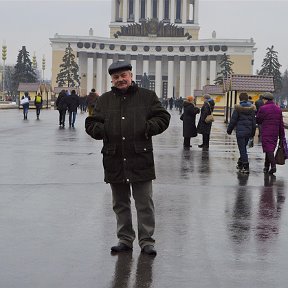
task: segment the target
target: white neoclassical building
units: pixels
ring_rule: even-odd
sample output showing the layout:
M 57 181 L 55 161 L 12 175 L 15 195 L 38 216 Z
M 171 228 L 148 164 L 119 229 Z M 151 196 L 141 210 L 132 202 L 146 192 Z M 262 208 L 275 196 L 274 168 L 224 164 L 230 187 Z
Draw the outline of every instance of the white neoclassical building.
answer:
M 154 90 L 160 98 L 185 96 L 194 94 L 194 90 L 201 90 L 203 86 L 213 84 L 220 67 L 219 63 L 223 54 L 229 55 L 233 65 L 233 72 L 239 74 L 253 74 L 253 58 L 255 50 L 253 39 L 218 39 L 215 32 L 211 33 L 211 39 L 198 39 L 200 26 L 198 17 L 199 5 L 199 0 L 111 0 L 111 9 L 110 36 L 106 38 L 95 36 L 91 27 L 87 36 L 67 35 L 56 35 L 50 39 L 52 47 L 52 86 L 57 87 L 56 79 L 65 49 L 69 42 L 78 58 L 81 81 L 80 87 L 81 95 L 85 95 L 94 87 L 99 94 L 111 89 L 111 80 L 106 68 L 114 61 L 124 59 L 132 63 L 134 79 L 139 85 L 144 73 L 148 76 L 150 81 L 150 89 Z

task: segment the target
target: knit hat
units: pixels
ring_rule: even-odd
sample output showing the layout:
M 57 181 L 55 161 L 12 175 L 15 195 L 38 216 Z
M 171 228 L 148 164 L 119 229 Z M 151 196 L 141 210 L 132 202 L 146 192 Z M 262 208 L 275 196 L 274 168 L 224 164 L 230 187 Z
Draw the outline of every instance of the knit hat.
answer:
M 262 96 L 263 99 L 269 100 L 273 100 L 274 98 L 273 94 L 269 92 L 265 92 Z

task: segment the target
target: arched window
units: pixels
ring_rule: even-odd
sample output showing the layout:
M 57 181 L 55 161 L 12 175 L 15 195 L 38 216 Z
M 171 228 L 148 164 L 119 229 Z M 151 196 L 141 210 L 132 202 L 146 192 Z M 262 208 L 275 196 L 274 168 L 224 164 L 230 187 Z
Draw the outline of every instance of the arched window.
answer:
M 164 5 L 164 19 L 170 19 L 169 14 L 169 7 L 170 9 L 169 4 L 169 0 L 165 0 Z
M 130 20 L 134 20 L 134 9 L 133 4 L 134 6 L 134 2 L 133 0 L 129 0 L 129 6 L 128 13 L 128 17 Z
M 158 1 L 157 0 L 153 0 L 153 18 L 158 18 L 157 13 L 158 15 L 158 6 L 157 8 L 158 4 L 157 6 L 158 2 L 157 4 Z
M 181 0 L 177 0 L 176 3 L 176 20 L 178 20 L 177 22 L 181 22 L 179 20 L 181 20 Z
M 141 14 L 140 15 L 141 19 L 145 19 L 145 15 L 146 15 L 145 11 L 146 9 L 146 5 L 145 0 L 141 0 Z

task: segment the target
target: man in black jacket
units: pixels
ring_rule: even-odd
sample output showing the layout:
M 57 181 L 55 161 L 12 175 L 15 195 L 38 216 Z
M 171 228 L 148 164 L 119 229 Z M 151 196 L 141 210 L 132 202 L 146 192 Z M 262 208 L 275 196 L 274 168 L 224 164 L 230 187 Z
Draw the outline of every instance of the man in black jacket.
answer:
M 170 115 L 161 104 L 155 92 L 137 86 L 132 80 L 132 67 L 127 61 L 118 61 L 111 64 L 108 70 L 112 80 L 112 90 L 99 97 L 94 115 L 86 118 L 85 128 L 87 133 L 96 140 L 103 140 L 103 146 L 102 150 L 105 181 L 111 185 L 113 200 L 113 209 L 116 215 L 117 223 L 117 235 L 119 242 L 117 246 L 111 247 L 111 251 L 115 253 L 132 250 L 135 234 L 132 224 L 131 206 L 130 197 L 132 192 L 137 212 L 138 232 L 138 240 L 142 252 L 151 255 L 157 255 L 154 246 L 155 241 L 152 237 L 154 232 L 155 224 L 154 206 L 152 198 L 152 181 L 155 177 L 155 172 L 153 155 L 152 136 L 159 134 L 169 127 Z

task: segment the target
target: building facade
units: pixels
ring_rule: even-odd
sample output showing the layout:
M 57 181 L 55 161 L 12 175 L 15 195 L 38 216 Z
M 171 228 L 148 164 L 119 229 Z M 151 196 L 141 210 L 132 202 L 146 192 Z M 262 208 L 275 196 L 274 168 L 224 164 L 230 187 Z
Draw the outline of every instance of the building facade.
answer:
M 107 71 L 110 64 L 117 60 L 126 60 L 132 64 L 134 81 L 140 84 L 144 74 L 148 76 L 150 89 L 154 90 L 160 98 L 183 97 L 194 94 L 194 90 L 201 90 L 204 85 L 213 85 L 217 74 L 220 70 L 219 64 L 224 53 L 226 53 L 234 63 L 232 67 L 235 74 L 253 74 L 254 43 L 253 39 L 217 39 L 216 32 L 212 32 L 211 39 L 200 40 L 198 36 L 200 27 L 198 18 L 199 0 L 111 0 L 111 9 L 110 36 L 106 38 L 94 36 L 91 27 L 87 36 L 57 35 L 50 39 L 52 47 L 52 86 L 57 87 L 56 79 L 65 49 L 69 42 L 78 58 L 79 72 L 81 80 L 80 89 L 82 96 L 87 94 L 93 87 L 100 94 L 111 89 L 111 79 Z

